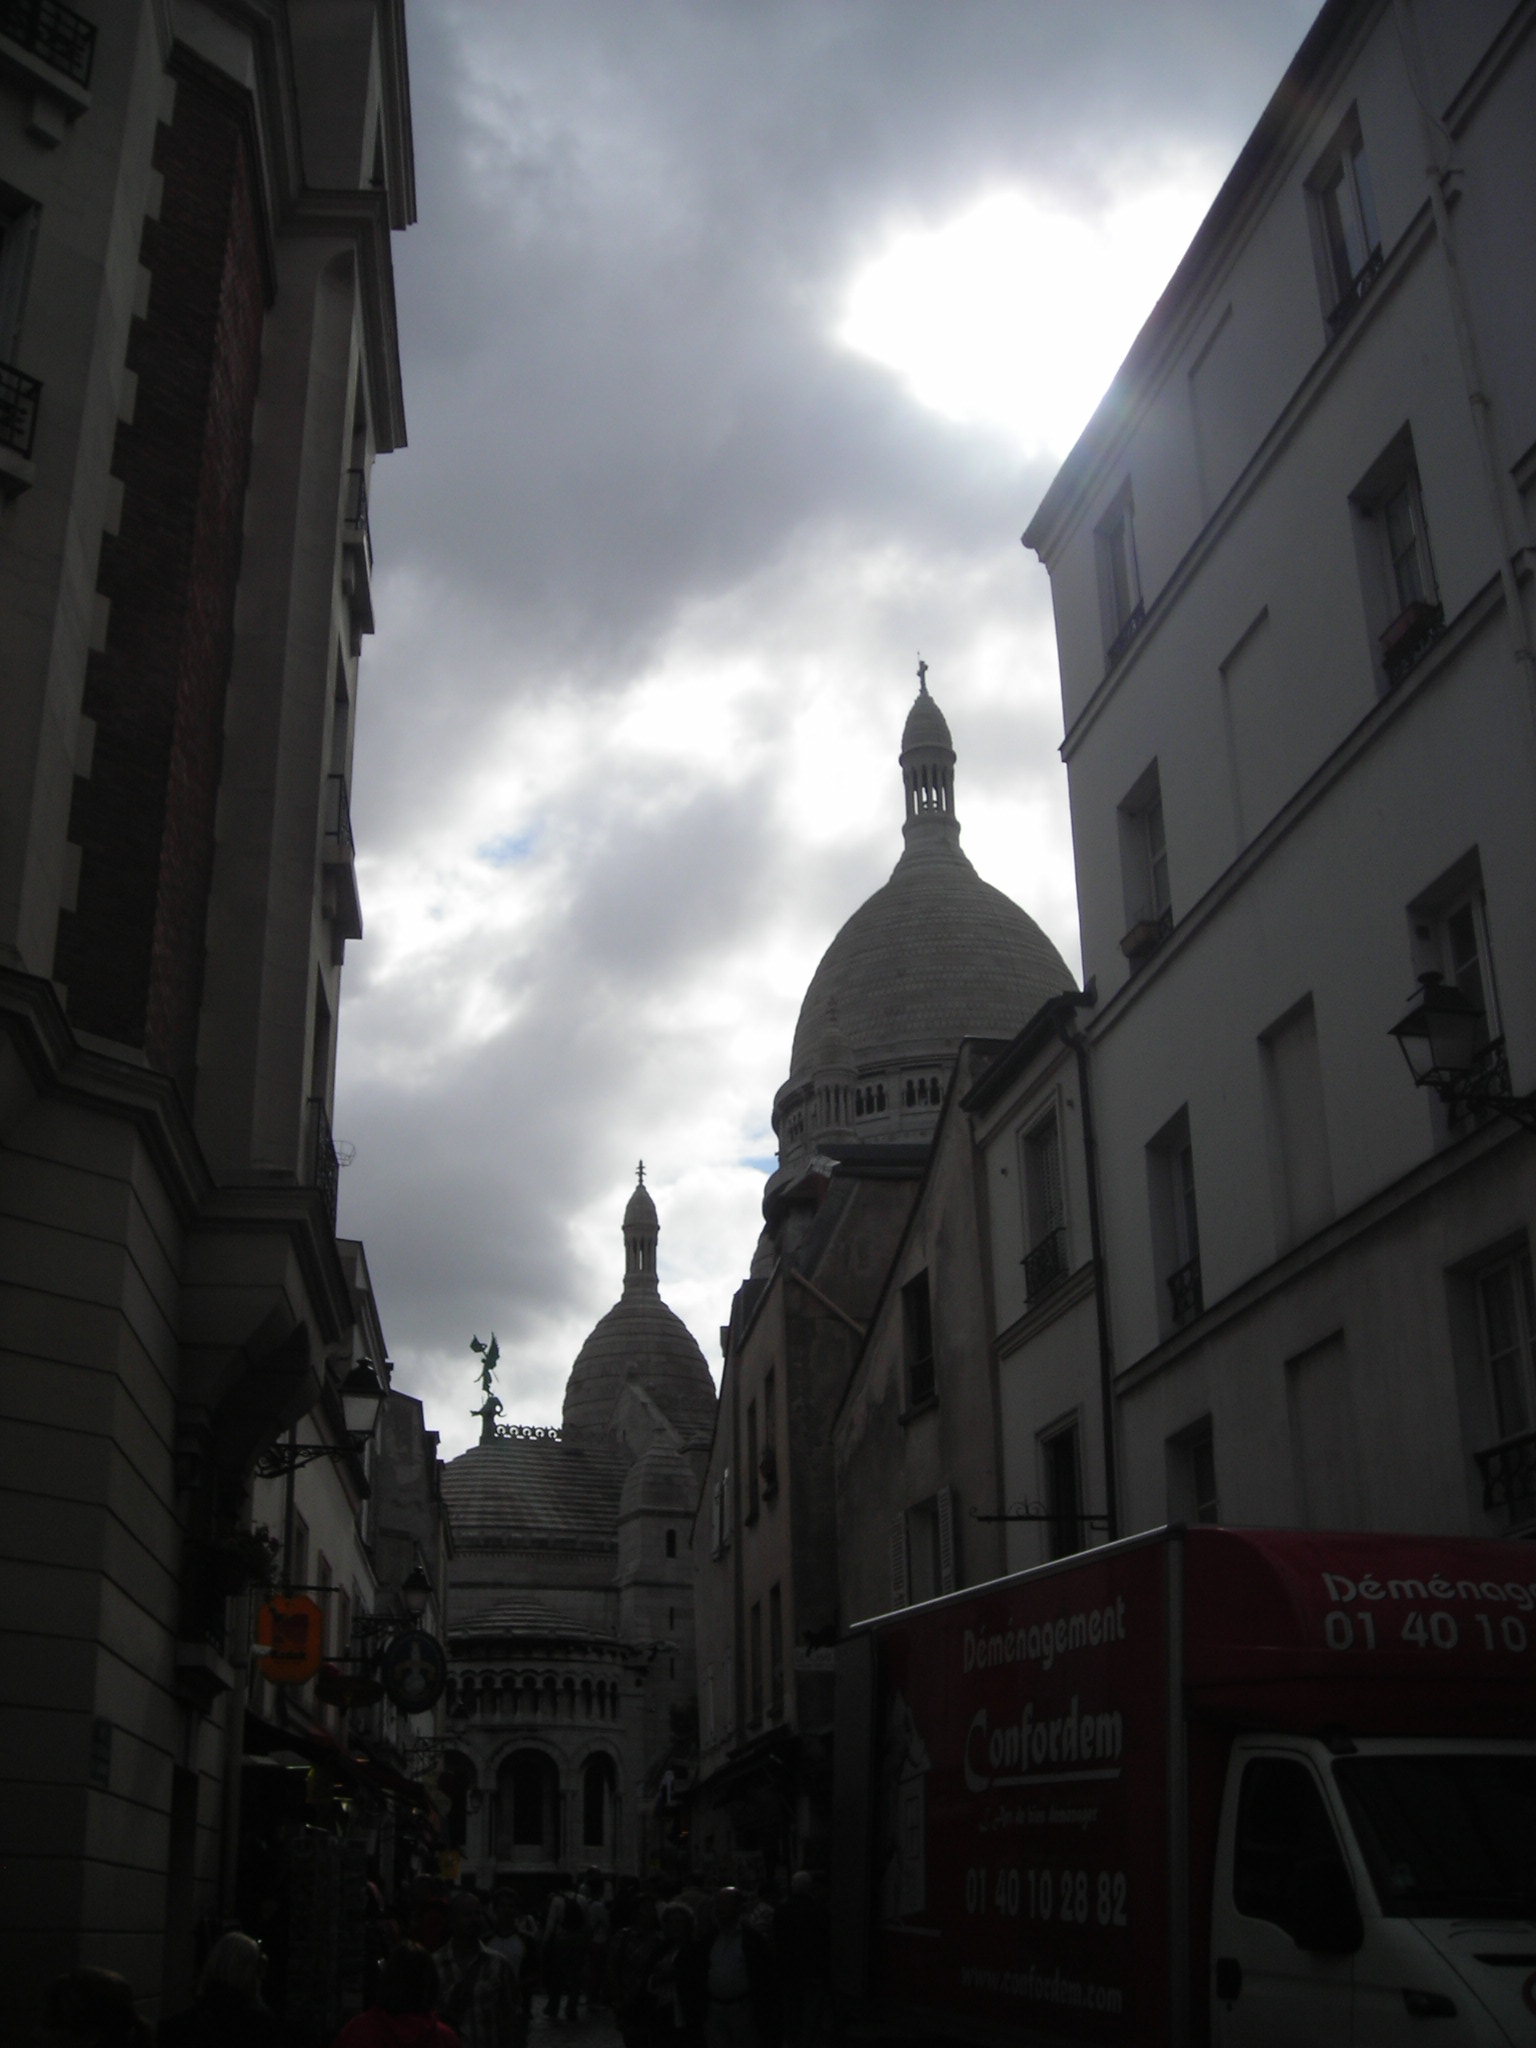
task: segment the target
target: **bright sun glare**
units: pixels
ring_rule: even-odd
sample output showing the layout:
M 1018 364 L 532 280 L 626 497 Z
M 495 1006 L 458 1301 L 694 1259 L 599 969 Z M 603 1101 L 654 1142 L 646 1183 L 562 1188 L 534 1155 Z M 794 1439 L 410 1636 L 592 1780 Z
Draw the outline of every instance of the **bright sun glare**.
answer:
M 1064 456 L 1082 430 L 1194 233 L 1213 193 L 1215 180 L 1188 175 L 1151 184 L 1097 214 L 1065 212 L 1022 190 L 991 194 L 939 228 L 902 231 L 855 279 L 836 336 L 844 345 L 894 371 L 918 401 L 956 422 L 1002 427 L 1031 455 Z

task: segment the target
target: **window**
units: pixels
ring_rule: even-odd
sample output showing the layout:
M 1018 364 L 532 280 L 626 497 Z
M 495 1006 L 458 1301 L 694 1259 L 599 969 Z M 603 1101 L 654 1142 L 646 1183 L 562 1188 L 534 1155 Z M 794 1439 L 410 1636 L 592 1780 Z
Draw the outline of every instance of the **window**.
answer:
M 770 1675 L 770 1706 L 772 1718 L 776 1721 L 783 1717 L 785 1702 L 784 1646 L 781 1589 L 779 1584 L 774 1584 L 770 1590 L 769 1629 Z
M 0 364 L 15 365 L 19 357 L 23 317 L 40 213 L 39 207 L 22 196 L 0 186 Z
M 677 1555 L 677 1536 L 675 1528 L 668 1528 L 665 1533 L 665 1556 L 670 1559 L 675 1559 Z
M 1107 666 L 1113 666 L 1129 645 L 1144 618 L 1144 614 L 1134 533 L 1134 514 L 1130 485 L 1127 479 L 1095 534 L 1102 626 Z
M 1258 1757 L 1246 1763 L 1240 1789 L 1233 1864 L 1233 1898 L 1238 1913 L 1289 1928 L 1301 1893 L 1349 1886 L 1347 1871 L 1318 1784 L 1305 1764 L 1289 1758 Z
M 1046 1527 L 1051 1558 L 1070 1556 L 1084 1547 L 1079 1458 L 1079 1432 L 1075 1422 L 1042 1437 L 1040 1446 L 1045 1510 L 1050 1519 Z
M 731 1534 L 730 1472 L 728 1466 L 712 1490 L 712 1555 L 718 1560 L 730 1546 Z
M 1217 1523 L 1219 1518 L 1213 1427 L 1208 1415 L 1167 1443 L 1168 1515 L 1171 1522 Z
M 936 1394 L 935 1364 L 928 1274 L 924 1271 L 905 1284 L 902 1293 L 904 1348 L 909 1411 L 933 1400 Z
M 1024 1134 L 1022 1145 L 1022 1174 L 1025 1192 L 1027 1248 L 1023 1262 L 1027 1299 L 1032 1304 L 1050 1290 L 1067 1272 L 1066 1238 L 1059 1125 L 1054 1109 Z
M 956 1589 L 954 1506 L 952 1489 L 947 1486 L 895 1517 L 892 1530 L 893 1595 L 898 1605 L 927 1600 Z
M 1124 900 L 1127 929 L 1120 947 L 1134 966 L 1142 963 L 1154 953 L 1172 931 L 1172 917 L 1168 854 L 1158 763 L 1153 761 L 1118 807 Z
M 583 1845 L 590 1848 L 602 1848 L 608 1840 L 608 1818 L 615 1776 L 613 1764 L 607 1756 L 596 1756 L 589 1760 L 583 1769 Z
M 1187 1106 L 1176 1113 L 1147 1147 L 1154 1264 L 1160 1280 L 1159 1318 L 1164 1337 L 1201 1315 L 1204 1306 L 1192 1147 Z
M 1308 181 L 1317 233 L 1320 279 L 1330 334 L 1338 334 L 1346 324 L 1380 270 L 1383 258 L 1370 169 L 1356 112 L 1352 109 Z
M 1413 968 L 1417 974 L 1438 973 L 1484 1013 L 1479 1038 L 1484 1060 L 1495 1072 L 1502 1068 L 1501 1022 L 1495 968 L 1479 854 L 1475 848 L 1456 863 L 1409 907 Z M 1459 1133 L 1467 1112 L 1455 1105 L 1446 1114 L 1446 1132 Z
M 745 1519 L 749 1524 L 757 1521 L 760 1508 L 760 1486 L 757 1407 L 755 1399 L 748 1402 L 746 1422 L 747 1440 L 747 1503 Z
M 1536 1413 L 1536 1299 L 1533 1295 L 1532 1265 L 1528 1248 L 1524 1248 L 1479 1273 L 1476 1279 L 1479 1340 L 1501 1440 L 1529 1431 Z
M 760 1462 L 763 1485 L 763 1498 L 770 1501 L 777 1493 L 778 1481 L 776 1455 L 776 1370 L 770 1367 L 765 1375 L 763 1394 L 763 1423 L 764 1443 Z
M 763 1636 L 761 1602 L 753 1602 L 750 1612 L 749 1651 L 750 1655 L 750 1725 L 756 1727 L 761 1724 L 763 1716 Z
M 1394 687 L 1404 679 L 1439 633 L 1444 618 L 1434 572 L 1411 428 L 1404 426 L 1351 495 L 1368 608 L 1379 651 L 1379 681 L 1384 688 Z
M 1273 1200 L 1278 1244 L 1283 1249 L 1313 1234 L 1334 1217 L 1334 1198 L 1324 1106 L 1323 1085 L 1314 1008 L 1310 994 L 1260 1037 Z

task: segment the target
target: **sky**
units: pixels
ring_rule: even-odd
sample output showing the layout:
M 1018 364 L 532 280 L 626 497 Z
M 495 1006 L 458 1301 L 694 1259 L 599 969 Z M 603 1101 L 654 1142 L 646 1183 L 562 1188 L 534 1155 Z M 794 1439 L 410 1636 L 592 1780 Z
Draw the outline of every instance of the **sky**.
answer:
M 340 1229 L 363 1239 L 399 1387 L 420 1396 L 449 1456 L 476 1436 L 474 1335 L 499 1337 L 507 1420 L 553 1422 L 581 1341 L 621 1291 L 620 1216 L 641 1157 L 660 1212 L 660 1285 L 719 1375 L 718 1330 L 750 1261 L 775 1144 L 769 1118 L 806 984 L 840 925 L 887 876 L 901 850 L 898 746 L 921 652 L 955 738 L 961 842 L 981 874 L 1032 912 L 1076 971 L 1080 960 L 1049 579 L 1018 537 L 1167 279 L 1311 19 L 1310 0 L 413 0 L 408 10 L 419 224 L 393 241 L 410 444 L 377 463 L 370 495 L 378 634 L 364 645 L 352 808 L 367 936 L 347 952 L 334 1124 L 352 1159 L 341 1179 Z

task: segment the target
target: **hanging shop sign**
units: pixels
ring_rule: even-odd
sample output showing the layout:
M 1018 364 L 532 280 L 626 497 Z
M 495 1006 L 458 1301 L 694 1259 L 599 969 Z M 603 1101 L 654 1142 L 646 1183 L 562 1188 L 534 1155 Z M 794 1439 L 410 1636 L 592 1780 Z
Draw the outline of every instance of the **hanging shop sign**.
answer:
M 264 1602 L 257 1619 L 256 1642 L 268 1652 L 262 1660 L 263 1676 L 276 1685 L 300 1685 L 314 1676 L 322 1663 L 323 1617 L 319 1604 L 305 1595 L 276 1595 Z
M 410 1631 L 394 1639 L 383 1653 L 380 1669 L 385 1691 L 389 1699 L 405 1714 L 419 1714 L 434 1706 L 445 1690 L 448 1673 L 448 1661 L 441 1644 L 423 1631 Z

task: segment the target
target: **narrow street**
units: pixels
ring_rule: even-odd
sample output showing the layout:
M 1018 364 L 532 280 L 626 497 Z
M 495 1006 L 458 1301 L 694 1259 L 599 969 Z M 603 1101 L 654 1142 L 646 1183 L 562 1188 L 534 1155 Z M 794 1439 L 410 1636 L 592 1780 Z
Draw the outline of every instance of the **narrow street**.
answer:
M 535 1996 L 528 2038 L 530 2048 L 620 2048 L 621 2036 L 610 2009 L 606 2007 L 591 2011 L 584 2005 L 577 2021 L 546 2018 L 543 1992 Z

